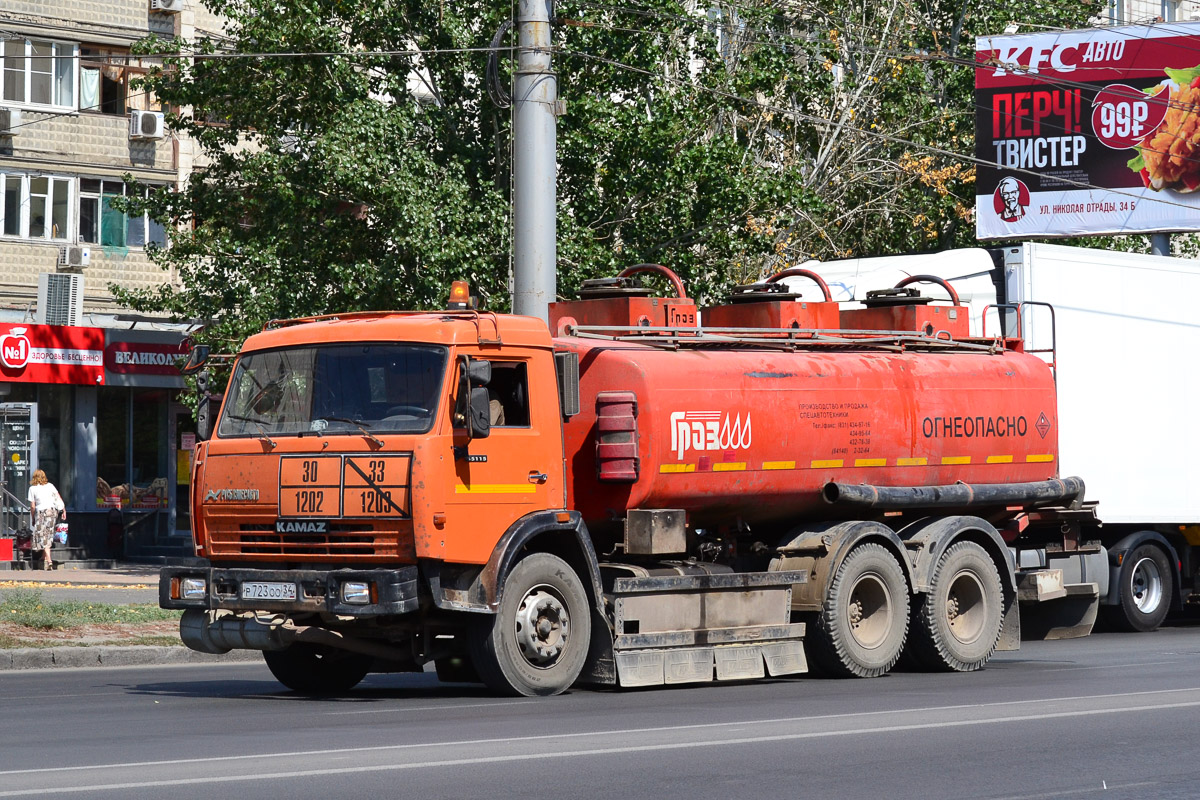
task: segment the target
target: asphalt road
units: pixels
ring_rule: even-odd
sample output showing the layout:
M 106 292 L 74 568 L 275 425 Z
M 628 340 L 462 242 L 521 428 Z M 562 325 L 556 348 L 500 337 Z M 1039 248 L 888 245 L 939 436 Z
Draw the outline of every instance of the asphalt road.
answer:
M 1200 749 L 1200 625 L 1140 635 L 1107 633 L 1067 642 L 1027 642 L 1019 652 L 1000 654 L 983 672 L 961 675 L 899 674 L 868 681 L 801 679 L 663 690 L 581 691 L 541 700 L 491 698 L 479 686 L 440 684 L 430 675 L 374 675 L 343 699 L 306 699 L 289 694 L 258 664 L 46 671 L 2 675 L 4 729 L 0 737 L 0 797 L 195 798 L 603 798 L 889 798 L 1194 798 L 1200 794 L 1195 771 Z

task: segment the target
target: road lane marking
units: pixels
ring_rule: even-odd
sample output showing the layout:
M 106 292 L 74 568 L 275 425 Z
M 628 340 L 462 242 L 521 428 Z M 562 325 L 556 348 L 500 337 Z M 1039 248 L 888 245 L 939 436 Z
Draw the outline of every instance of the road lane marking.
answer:
M 1132 708 L 1095 709 L 954 721 L 836 730 L 811 731 L 802 733 L 734 738 L 714 738 L 709 740 L 553 751 L 556 758 L 598 756 L 669 751 L 700 747 L 727 747 L 735 745 L 753 745 L 820 738 L 908 732 L 941 728 L 950 728 L 1096 716 L 1200 707 L 1199 700 Z M 207 776 L 166 780 L 155 780 L 79 786 L 60 786 L 0 791 L 0 797 L 14 797 L 93 793 L 105 791 L 124 791 L 166 787 L 321 777 L 349 774 L 397 772 L 419 769 L 463 767 L 545 759 L 545 752 L 526 752 L 495 756 L 487 756 L 398 764 L 387 764 L 250 774 L 238 776 Z
M 425 749 L 432 747 L 456 747 L 509 743 L 526 743 L 537 740 L 606 736 L 619 736 L 625 739 L 637 734 L 720 728 L 726 731 L 735 726 L 759 727 L 773 724 L 966 709 L 993 709 L 1021 704 L 1042 704 L 1048 699 L 1040 699 L 842 714 L 643 728 L 410 744 L 247 755 L 1 771 L 0 776 L 41 773 L 56 773 L 193 764 L 213 764 L 267 758 L 271 759 Z M 705 740 L 554 751 L 556 755 L 577 757 L 676 750 L 691 747 L 711 747 L 793 741 L 833 736 L 852 736 L 1059 719 L 1157 711 L 1200 707 L 1200 700 L 1132 707 L 1119 707 L 1000 716 L 887 726 L 875 726 L 736 738 L 720 737 Z M 523 761 L 544 757 L 540 750 L 536 752 L 412 763 L 372 765 L 230 776 L 213 776 L 105 784 L 91 783 L 85 786 L 37 787 L 0 791 L 0 797 L 14 797 L 126 790 L 243 781 L 327 776 L 352 773 L 397 771 L 424 768 L 456 767 Z M 1056 702 L 1142 697 L 1174 693 L 1196 693 L 1198 688 L 1185 688 L 1049 699 Z

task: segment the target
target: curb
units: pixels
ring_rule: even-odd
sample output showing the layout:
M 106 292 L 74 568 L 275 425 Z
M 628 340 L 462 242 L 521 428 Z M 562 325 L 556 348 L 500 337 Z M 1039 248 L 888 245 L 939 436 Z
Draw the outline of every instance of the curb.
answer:
M 261 661 L 261 654 L 256 650 L 235 650 L 223 655 L 213 655 L 197 652 L 185 647 L 132 645 L 128 646 L 101 645 L 97 646 L 68 646 L 45 648 L 18 648 L 0 651 L 0 671 L 49 669 L 58 668 L 106 667 L 181 664 L 226 663 L 245 661 Z

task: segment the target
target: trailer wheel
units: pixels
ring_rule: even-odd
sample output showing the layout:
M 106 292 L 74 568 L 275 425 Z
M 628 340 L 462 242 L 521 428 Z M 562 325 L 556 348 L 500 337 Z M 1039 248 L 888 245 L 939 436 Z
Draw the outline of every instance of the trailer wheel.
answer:
M 278 681 L 292 691 L 308 694 L 337 694 L 353 689 L 366 675 L 370 669 L 371 657 L 321 645 L 297 642 L 282 650 L 263 652 L 264 659 L 269 669 Z
M 812 627 L 810 655 L 820 672 L 841 677 L 876 677 L 887 673 L 897 662 L 904 646 L 909 617 L 909 591 L 903 571 L 894 556 L 880 544 L 868 543 L 855 548 L 843 561 L 829 586 L 825 602 Z
M 911 630 L 907 654 L 916 665 L 933 670 L 966 672 L 981 669 L 994 654 L 1003 626 L 1003 591 L 1000 577 L 993 561 L 979 544 L 963 541 L 949 547 L 934 568 L 930 591 L 919 598 L 913 608 Z
M 1174 590 L 1174 579 L 1170 562 L 1162 549 L 1151 544 L 1142 544 L 1126 554 L 1122 561 L 1119 573 L 1119 603 L 1115 606 L 1105 606 L 1101 609 L 1107 622 L 1117 629 L 1134 632 L 1145 632 L 1157 629 L 1162 623 L 1167 615 Z
M 495 692 L 515 696 L 547 696 L 561 693 L 572 685 L 582 670 L 589 648 L 591 623 L 588 598 L 580 578 L 564 560 L 546 553 L 531 553 L 516 565 L 505 580 L 498 614 L 477 620 L 470 636 L 471 659 L 481 679 Z

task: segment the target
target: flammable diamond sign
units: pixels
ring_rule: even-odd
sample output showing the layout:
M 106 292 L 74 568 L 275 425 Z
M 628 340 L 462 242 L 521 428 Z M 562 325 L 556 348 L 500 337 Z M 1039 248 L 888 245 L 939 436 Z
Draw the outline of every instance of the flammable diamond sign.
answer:
M 978 38 L 976 42 L 976 157 L 981 161 L 976 174 L 977 238 L 990 239 L 1200 230 L 1200 51 L 1200 23 L 1171 23 Z

